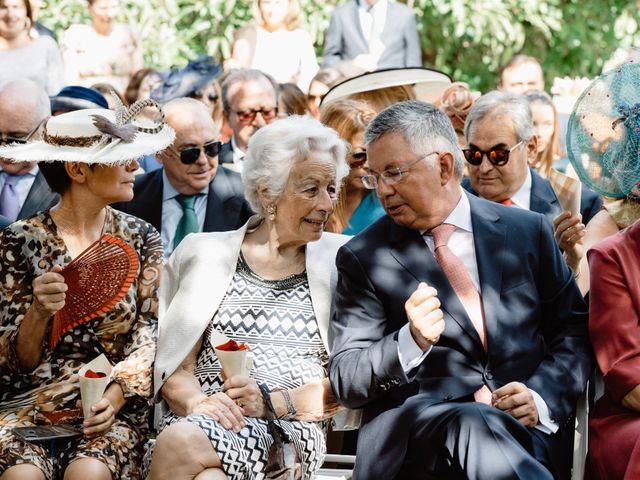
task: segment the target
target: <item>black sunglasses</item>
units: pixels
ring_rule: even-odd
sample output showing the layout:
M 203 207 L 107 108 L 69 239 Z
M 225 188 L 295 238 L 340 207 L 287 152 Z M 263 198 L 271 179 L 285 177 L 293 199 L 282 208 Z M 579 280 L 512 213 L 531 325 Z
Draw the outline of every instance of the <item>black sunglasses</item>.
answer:
M 200 156 L 201 148 L 197 147 L 189 147 L 184 149 L 179 152 L 180 160 L 183 164 L 192 164 L 196 162 Z M 219 153 L 221 146 L 221 141 L 215 141 L 204 145 L 202 149 L 207 157 L 216 157 Z
M 197 89 L 188 97 L 196 99 L 201 99 L 205 96 L 203 91 L 199 89 Z M 214 102 L 216 102 L 218 98 L 218 95 L 214 90 L 206 95 L 209 101 Z
M 524 139 L 509 149 L 498 148 L 494 148 L 487 151 L 484 151 L 474 147 L 467 148 L 462 150 L 466 160 L 472 165 L 479 166 L 482 162 L 484 156 L 486 155 L 488 160 L 495 166 L 503 166 L 508 162 L 510 153 L 523 144 Z
M 353 169 L 363 167 L 367 160 L 367 155 L 366 151 L 361 151 L 359 152 L 353 152 L 349 154 L 352 160 L 349 164 L 349 167 Z

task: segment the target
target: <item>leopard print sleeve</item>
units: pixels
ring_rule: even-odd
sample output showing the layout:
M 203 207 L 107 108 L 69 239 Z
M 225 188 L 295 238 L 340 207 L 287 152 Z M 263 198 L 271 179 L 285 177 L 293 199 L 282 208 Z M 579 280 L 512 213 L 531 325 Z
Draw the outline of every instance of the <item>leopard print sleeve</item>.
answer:
M 20 233 L 19 229 L 13 225 L 0 232 L 0 329 L 0 370 L 9 370 L 15 372 L 19 372 L 16 348 L 16 342 L 20 326 L 26 313 L 30 306 L 33 298 L 32 287 L 33 276 L 30 270 L 25 250 L 26 246 L 26 236 Z
M 150 398 L 153 392 L 152 385 L 153 363 L 156 349 L 157 327 L 158 291 L 163 263 L 163 248 L 159 233 L 151 225 L 146 224 L 141 232 L 142 238 L 141 247 L 139 251 L 141 264 L 137 284 L 137 292 L 136 305 L 137 313 L 136 321 L 132 329 L 129 342 L 125 349 L 125 358 L 114 366 L 111 377 L 122 386 L 125 398 L 136 395 L 146 398 Z

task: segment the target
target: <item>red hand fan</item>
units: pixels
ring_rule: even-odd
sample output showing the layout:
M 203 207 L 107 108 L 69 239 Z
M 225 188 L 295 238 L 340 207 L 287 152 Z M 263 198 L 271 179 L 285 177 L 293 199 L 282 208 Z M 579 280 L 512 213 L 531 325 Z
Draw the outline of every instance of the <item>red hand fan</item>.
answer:
M 105 234 L 91 245 L 63 269 L 62 274 L 68 287 L 64 307 L 55 314 L 51 325 L 50 348 L 53 349 L 64 334 L 79 325 L 84 324 L 96 317 L 107 312 L 119 301 L 124 297 L 137 275 L 139 262 L 137 253 L 128 243 L 118 238 Z

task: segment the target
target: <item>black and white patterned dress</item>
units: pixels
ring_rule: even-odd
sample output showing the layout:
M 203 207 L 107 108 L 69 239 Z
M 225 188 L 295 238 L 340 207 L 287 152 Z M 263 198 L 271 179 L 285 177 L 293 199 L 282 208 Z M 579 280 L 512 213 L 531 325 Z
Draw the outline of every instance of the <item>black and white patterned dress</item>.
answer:
M 204 393 L 210 395 L 222 390 L 221 368 L 209 339 L 214 327 L 236 341 L 248 343 L 254 364 L 251 376 L 271 389 L 280 388 L 293 389 L 314 380 L 321 380 L 327 376 L 328 356 L 322 341 L 312 305 L 306 273 L 298 274 L 276 281 L 262 279 L 251 271 L 241 255 L 235 273 L 218 310 L 207 328 L 195 371 Z M 268 433 L 266 420 L 249 417 L 245 417 L 246 427 L 238 433 L 226 429 L 204 413 L 187 416 L 186 420 L 197 424 L 207 433 L 229 479 L 263 479 L 269 448 L 273 440 Z M 322 464 L 325 451 L 326 422 L 281 421 L 281 425 L 295 443 L 303 465 L 303 478 L 310 478 Z M 170 412 L 163 419 L 161 428 L 183 419 Z

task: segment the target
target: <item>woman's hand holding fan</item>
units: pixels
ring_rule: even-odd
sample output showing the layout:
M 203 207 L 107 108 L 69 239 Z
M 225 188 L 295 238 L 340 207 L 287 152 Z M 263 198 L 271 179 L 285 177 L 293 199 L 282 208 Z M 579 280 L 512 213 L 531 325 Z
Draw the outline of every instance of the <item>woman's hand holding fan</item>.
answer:
M 40 319 L 46 321 L 57 312 L 63 308 L 65 304 L 66 292 L 68 288 L 61 273 L 62 267 L 56 265 L 48 272 L 35 278 L 33 282 L 33 310 L 35 315 Z

